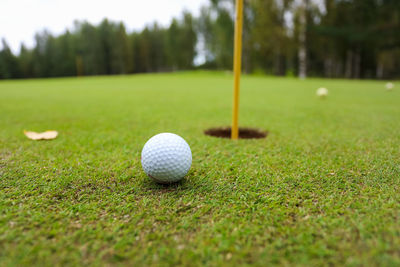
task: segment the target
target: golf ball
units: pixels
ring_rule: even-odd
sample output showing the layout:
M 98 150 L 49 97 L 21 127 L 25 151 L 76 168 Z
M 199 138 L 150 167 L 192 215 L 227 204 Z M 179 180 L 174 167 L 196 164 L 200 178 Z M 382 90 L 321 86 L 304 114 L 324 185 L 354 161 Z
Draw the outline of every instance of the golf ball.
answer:
M 328 94 L 328 89 L 324 88 L 319 88 L 316 93 L 318 97 L 323 98 L 327 96 Z
M 389 81 L 386 85 L 386 88 L 388 91 L 393 90 L 394 86 L 394 84 L 390 82 Z
M 152 179 L 159 183 L 167 184 L 179 181 L 187 174 L 191 166 L 192 160 L 192 155 L 190 147 L 184 139 L 176 134 L 168 133 L 161 133 L 150 138 L 145 144 L 141 153 L 141 162 L 144 172 Z

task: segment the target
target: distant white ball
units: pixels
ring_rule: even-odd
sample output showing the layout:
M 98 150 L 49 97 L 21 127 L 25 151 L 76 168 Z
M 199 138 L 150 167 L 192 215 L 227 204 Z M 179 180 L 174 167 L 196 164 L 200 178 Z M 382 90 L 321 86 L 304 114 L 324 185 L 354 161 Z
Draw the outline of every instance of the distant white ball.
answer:
M 394 86 L 394 84 L 390 82 L 389 81 L 386 85 L 386 89 L 390 91 L 391 90 L 393 90 Z
M 318 97 L 322 98 L 327 97 L 328 93 L 328 89 L 324 88 L 319 88 L 316 93 Z
M 147 141 L 143 148 L 141 155 L 141 162 L 143 170 L 150 178 L 159 183 L 165 184 L 177 182 L 183 178 L 188 172 L 191 166 L 192 160 L 192 155 L 190 147 L 184 139 L 176 134 L 168 133 L 162 133 L 152 137 L 152 138 Z

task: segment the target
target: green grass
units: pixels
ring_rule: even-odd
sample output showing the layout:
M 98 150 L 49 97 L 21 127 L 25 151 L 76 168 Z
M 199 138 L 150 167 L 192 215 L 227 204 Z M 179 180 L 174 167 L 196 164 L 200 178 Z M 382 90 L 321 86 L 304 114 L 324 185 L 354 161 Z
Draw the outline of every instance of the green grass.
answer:
M 257 127 L 271 132 L 267 139 L 234 141 L 203 136 L 205 128 L 230 125 L 232 79 L 228 74 L 200 72 L 150 75 L 11 81 L 0 81 L 0 266 L 38 265 L 43 266 L 66 265 L 113 265 L 128 264 L 132 266 L 167 265 L 210 266 L 255 265 L 300 265 L 396 266 L 400 264 L 400 84 L 391 92 L 385 92 L 384 82 L 310 79 L 306 80 L 244 76 L 242 82 L 240 122 L 242 126 Z M 174 132 L 185 138 L 191 147 L 193 155 L 192 169 L 183 182 L 172 186 L 160 186 L 149 180 L 141 170 L 140 152 L 147 139 L 160 132 Z M 23 134 L 24 129 L 33 131 L 58 130 L 60 134 L 57 140 L 36 142 L 27 139 Z M 330 90 L 329 98 L 321 100 L 315 96 L 316 89 L 323 86 Z

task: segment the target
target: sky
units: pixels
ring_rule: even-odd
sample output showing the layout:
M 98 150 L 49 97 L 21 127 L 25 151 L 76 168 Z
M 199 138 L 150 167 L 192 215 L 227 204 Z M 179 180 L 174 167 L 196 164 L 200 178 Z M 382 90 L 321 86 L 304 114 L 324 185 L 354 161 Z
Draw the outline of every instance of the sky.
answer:
M 180 16 L 183 10 L 189 10 L 193 15 L 198 15 L 201 6 L 209 2 L 209 0 L 0 0 L 0 39 L 4 38 L 15 53 L 19 52 L 21 42 L 31 48 L 34 44 L 34 36 L 36 32 L 46 29 L 56 35 L 64 32 L 67 28 L 72 29 L 74 20 L 86 20 L 94 24 L 99 23 L 102 19 L 107 18 L 114 21 L 123 21 L 128 31 L 143 29 L 146 24 L 156 21 L 163 25 L 167 25 L 171 21 L 172 17 Z

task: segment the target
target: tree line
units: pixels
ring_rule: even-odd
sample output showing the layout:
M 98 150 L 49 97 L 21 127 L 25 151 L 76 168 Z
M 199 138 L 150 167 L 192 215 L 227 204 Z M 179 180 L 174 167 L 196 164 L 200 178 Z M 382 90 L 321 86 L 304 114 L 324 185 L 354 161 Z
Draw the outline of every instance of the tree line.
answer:
M 358 78 L 393 78 L 400 77 L 400 0 L 245 0 L 243 44 L 243 70 L 248 73 L 263 73 L 277 75 Z M 174 18 L 168 26 L 160 26 L 156 22 L 140 31 L 128 32 L 123 23 L 110 21 L 105 18 L 99 25 L 93 25 L 87 22 L 75 22 L 73 28 L 56 37 L 47 31 L 35 34 L 35 47 L 29 49 L 22 44 L 18 55 L 14 54 L 3 38 L 0 53 L 0 79 L 122 74 L 189 70 L 194 68 L 232 70 L 234 29 L 234 0 L 210 0 L 209 4 L 201 8 L 200 16 L 196 17 L 186 11 L 178 18 Z

